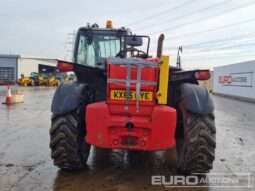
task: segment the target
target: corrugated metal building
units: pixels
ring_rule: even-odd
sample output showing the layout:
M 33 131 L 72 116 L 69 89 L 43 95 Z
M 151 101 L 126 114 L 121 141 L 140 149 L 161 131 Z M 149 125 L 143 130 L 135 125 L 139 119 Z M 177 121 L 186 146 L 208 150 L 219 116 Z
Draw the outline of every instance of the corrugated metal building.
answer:
M 18 58 L 21 56 L 17 55 L 12 55 L 0 54 L 0 84 L 2 84 L 7 82 L 12 83 L 16 82 L 18 77 L 18 69 L 17 71 L 18 65 Z
M 23 57 L 19 55 L 14 55 L 0 54 L 0 84 L 2 84 L 15 83 L 21 76 L 22 73 L 26 76 L 30 76 L 31 71 L 32 72 L 37 72 L 41 73 L 45 72 L 46 73 L 50 73 L 55 72 L 57 63 L 57 59 L 40 58 L 30 57 Z
M 251 61 L 228 65 L 214 68 L 214 74 L 213 91 L 214 93 L 229 96 L 243 99 L 251 101 L 255 101 L 255 78 L 254 74 L 255 70 L 255 60 Z
M 21 74 L 24 74 L 25 76 L 29 76 L 31 72 L 47 73 L 51 73 L 56 71 L 57 60 L 55 59 L 38 58 L 28 57 L 22 57 L 18 58 L 18 76 L 20 79 Z

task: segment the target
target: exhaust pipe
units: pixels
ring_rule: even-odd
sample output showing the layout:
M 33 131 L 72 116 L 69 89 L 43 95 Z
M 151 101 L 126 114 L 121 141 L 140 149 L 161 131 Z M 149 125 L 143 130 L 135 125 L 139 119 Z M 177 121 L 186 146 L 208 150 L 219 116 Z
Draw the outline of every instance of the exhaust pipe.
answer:
M 162 55 L 163 45 L 164 38 L 164 34 L 161 34 L 158 39 L 157 52 L 157 56 L 159 59 Z

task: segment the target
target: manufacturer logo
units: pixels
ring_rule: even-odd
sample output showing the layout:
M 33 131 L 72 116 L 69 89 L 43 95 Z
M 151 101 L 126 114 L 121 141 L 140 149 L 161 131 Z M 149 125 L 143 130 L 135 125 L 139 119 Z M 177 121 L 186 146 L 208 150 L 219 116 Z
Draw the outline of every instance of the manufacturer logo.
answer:
M 198 173 L 194 173 L 188 176 L 178 175 L 163 176 L 161 175 L 152 176 L 151 179 L 151 184 L 155 186 L 162 186 L 171 188 L 172 187 L 225 187 L 246 188 L 252 188 L 251 181 L 251 174 L 249 173 L 214 173 L 206 174 Z
M 252 87 L 252 72 L 245 72 L 243 73 L 232 73 L 228 75 L 220 75 L 218 78 L 218 83 L 223 85 L 224 86 L 237 86 Z

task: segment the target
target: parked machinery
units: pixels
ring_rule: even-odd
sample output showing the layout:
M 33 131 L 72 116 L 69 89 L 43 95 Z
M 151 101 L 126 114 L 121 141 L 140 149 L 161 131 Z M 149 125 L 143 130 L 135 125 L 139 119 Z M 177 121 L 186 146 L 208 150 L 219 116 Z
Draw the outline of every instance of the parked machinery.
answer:
M 68 77 L 69 77 L 69 81 L 76 81 L 76 77 L 75 74 L 69 74 Z
M 47 86 L 51 86 L 51 87 L 60 85 L 62 78 L 62 76 L 57 74 L 51 74 L 48 79 L 47 84 Z
M 61 82 L 67 82 L 74 81 L 75 78 L 74 75 L 71 75 L 71 77 L 65 73 L 40 73 L 32 72 L 30 76 L 28 77 L 23 76 L 25 75 L 21 75 L 21 77 L 18 81 L 18 85 L 23 86 L 56 86 L 60 85 Z
M 18 81 L 18 85 L 23 86 L 35 86 L 38 80 L 39 76 L 39 74 L 35 72 L 33 72 L 27 77 L 23 75 L 25 74 L 22 74 L 20 79 Z
M 160 35 L 158 42 L 157 56 L 153 59 L 149 54 L 150 37 L 146 36 L 132 35 L 129 29 L 121 28 L 113 29 L 109 20 L 106 28 L 99 28 L 97 24 L 91 26 L 83 27 L 78 30 L 75 46 L 73 63 L 69 62 L 59 61 L 57 68 L 63 72 L 74 71 L 78 80 L 74 82 L 63 83 L 58 87 L 54 96 L 51 110 L 53 114 L 51 119 L 50 140 L 51 155 L 55 165 L 63 169 L 79 169 L 85 167 L 90 151 L 90 145 L 103 148 L 133 150 L 153 151 L 167 149 L 176 146 L 179 166 L 183 173 L 206 173 L 211 169 L 215 158 L 216 132 L 213 112 L 214 108 L 212 99 L 206 88 L 198 86 L 198 80 L 206 80 L 210 78 L 210 70 L 199 70 L 185 71 L 179 67 L 169 66 L 169 56 L 162 56 L 164 35 Z M 136 47 L 146 47 L 145 52 Z
M 36 85 L 39 86 L 46 86 L 48 82 L 49 77 L 50 77 L 48 73 L 39 73 L 39 76 L 37 82 L 36 80 Z

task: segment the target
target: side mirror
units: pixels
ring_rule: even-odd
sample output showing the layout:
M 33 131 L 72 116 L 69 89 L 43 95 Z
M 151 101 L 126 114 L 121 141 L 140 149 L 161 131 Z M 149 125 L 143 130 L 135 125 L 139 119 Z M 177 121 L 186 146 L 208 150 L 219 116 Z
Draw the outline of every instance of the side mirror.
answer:
M 130 46 L 142 46 L 143 45 L 143 41 L 142 37 L 137 36 L 133 35 L 135 36 L 127 36 L 126 39 L 126 44 Z
M 57 69 L 63 72 L 73 71 L 74 69 L 74 63 L 66 61 L 58 60 L 57 67 Z

